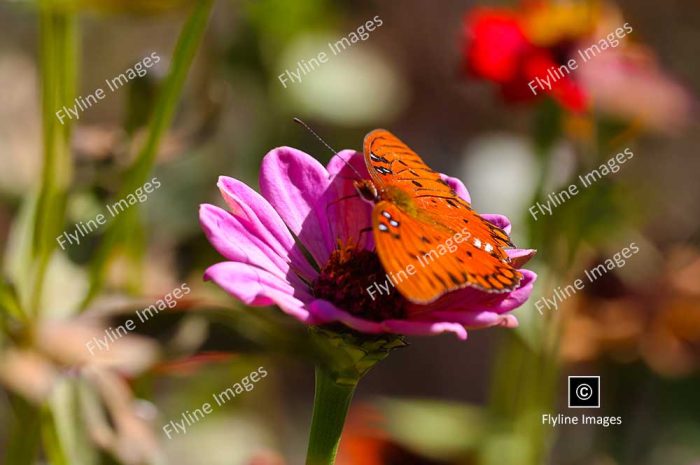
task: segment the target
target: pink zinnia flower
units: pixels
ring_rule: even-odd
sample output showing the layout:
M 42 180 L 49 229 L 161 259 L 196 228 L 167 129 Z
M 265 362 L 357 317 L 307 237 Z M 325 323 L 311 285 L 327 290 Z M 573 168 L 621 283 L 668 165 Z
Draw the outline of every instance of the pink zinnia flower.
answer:
M 200 210 L 200 222 L 210 242 L 227 260 L 207 268 L 204 278 L 212 280 L 234 297 L 251 306 L 277 305 L 286 313 L 309 325 L 320 325 L 338 322 L 363 333 L 430 334 L 452 332 L 462 339 L 467 338 L 467 329 L 495 326 L 515 327 L 518 321 L 509 312 L 523 304 L 530 295 L 536 275 L 528 270 L 520 270 L 524 276 L 518 288 L 508 294 L 490 294 L 469 287 L 449 293 L 429 305 L 419 305 L 408 302 L 396 289 L 373 300 L 365 289 L 374 282 L 385 283 L 386 275 L 374 250 L 371 228 L 371 205 L 356 196 L 352 181 L 357 178 L 346 162 L 369 178 L 361 153 L 350 150 L 339 152 L 325 167 L 308 154 L 287 146 L 271 150 L 263 159 L 259 182 L 262 196 L 239 180 L 221 176 L 218 185 L 230 211 L 205 203 Z M 521 266 L 535 251 L 511 248 L 508 252 L 516 266 Z M 460 180 L 442 176 L 463 199 L 470 201 L 468 192 Z M 482 215 L 489 221 L 510 232 L 509 220 L 502 215 Z

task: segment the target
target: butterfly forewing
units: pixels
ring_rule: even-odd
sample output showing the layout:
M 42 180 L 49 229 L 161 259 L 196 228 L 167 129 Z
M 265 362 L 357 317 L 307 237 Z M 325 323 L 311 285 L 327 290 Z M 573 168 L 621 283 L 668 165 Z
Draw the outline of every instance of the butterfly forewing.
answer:
M 440 174 L 429 168 L 418 155 L 386 130 L 375 130 L 365 137 L 364 154 L 368 170 L 379 192 L 380 199 L 373 208 L 373 227 L 377 251 L 381 262 L 403 296 L 416 303 L 430 303 L 449 291 L 469 286 L 490 292 L 506 292 L 516 288 L 522 276 L 509 263 L 505 248 L 512 246 L 508 235 L 501 229 L 482 218 L 441 179 Z
M 426 165 L 419 155 L 387 130 L 378 129 L 371 132 L 365 137 L 364 146 L 365 160 L 372 179 L 379 188 L 388 185 L 400 186 L 417 196 L 425 193 L 429 193 L 447 196 L 454 196 L 454 192 L 441 178 L 440 174 Z

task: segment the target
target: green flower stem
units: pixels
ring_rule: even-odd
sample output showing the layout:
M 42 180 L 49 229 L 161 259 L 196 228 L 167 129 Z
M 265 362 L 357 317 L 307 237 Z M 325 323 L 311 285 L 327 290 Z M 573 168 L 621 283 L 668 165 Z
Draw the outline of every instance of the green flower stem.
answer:
M 311 340 L 318 357 L 314 405 L 306 465 L 333 465 L 347 412 L 354 392 L 358 382 L 374 365 L 388 356 L 391 351 L 406 346 L 403 337 L 394 335 L 368 335 L 341 328 L 335 330 L 316 327 L 310 327 Z
M 322 367 L 316 367 L 316 382 L 313 413 L 307 456 L 306 465 L 333 465 L 344 423 L 359 378 L 353 381 L 346 379 L 338 383 L 335 378 Z
M 196 53 L 202 41 L 214 2 L 213 0 L 200 0 L 194 3 L 193 9 L 179 36 L 172 57 L 171 66 L 162 88 L 159 93 L 150 119 L 145 143 L 127 172 L 117 198 L 124 198 L 147 181 L 155 161 L 161 141 L 171 123 L 187 77 Z M 138 220 L 138 207 L 134 206 L 117 217 L 106 231 L 105 236 L 91 264 L 91 281 L 88 293 L 81 307 L 85 308 L 97 294 L 102 286 L 108 261 L 115 248 L 128 237 Z

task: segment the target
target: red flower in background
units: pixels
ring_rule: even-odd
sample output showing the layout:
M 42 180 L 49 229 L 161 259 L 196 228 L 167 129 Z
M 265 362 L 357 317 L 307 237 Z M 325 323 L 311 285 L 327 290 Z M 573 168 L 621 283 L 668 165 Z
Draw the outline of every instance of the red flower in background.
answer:
M 485 9 L 479 8 L 471 11 L 466 17 L 464 26 L 465 36 L 464 47 L 465 67 L 468 72 L 478 77 L 492 81 L 499 85 L 504 98 L 509 101 L 528 101 L 538 98 L 542 93 L 535 94 L 529 86 L 530 81 L 546 77 L 549 69 L 564 64 L 568 59 L 567 50 L 571 41 L 565 36 L 549 38 L 547 45 L 539 44 L 530 32 L 527 23 L 530 18 L 529 13 L 505 9 Z M 564 107 L 572 111 L 583 111 L 587 105 L 587 100 L 582 89 L 571 76 L 565 76 L 552 83 L 552 89 L 547 93 Z
M 573 112 L 581 112 L 593 106 L 599 112 L 660 132 L 673 133 L 685 126 L 692 112 L 694 97 L 680 84 L 660 67 L 651 51 L 625 36 L 635 29 L 612 4 L 577 2 L 553 3 L 542 0 L 524 0 L 517 9 L 495 8 L 475 8 L 465 15 L 463 49 L 465 71 L 469 74 L 496 83 L 507 102 L 532 101 L 546 95 L 552 98 L 564 108 Z M 596 51 L 593 56 L 587 55 L 592 45 Z

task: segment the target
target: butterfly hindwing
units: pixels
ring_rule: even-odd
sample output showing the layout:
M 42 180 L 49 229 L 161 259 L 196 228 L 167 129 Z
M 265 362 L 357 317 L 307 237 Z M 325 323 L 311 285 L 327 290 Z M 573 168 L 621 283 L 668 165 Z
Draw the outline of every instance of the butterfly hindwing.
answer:
M 416 204 L 421 214 L 429 217 L 436 223 L 455 229 L 467 228 L 474 239 L 478 239 L 484 246 L 485 250 L 500 259 L 508 258 L 504 248 L 514 247 L 507 233 L 502 229 L 486 220 L 475 212 L 471 207 L 469 203 L 454 194 L 454 198 L 448 198 L 433 196 L 424 197 L 416 199 Z M 489 243 L 493 247 L 488 247 Z
M 474 212 L 468 202 L 458 196 L 450 186 L 441 179 L 440 174 L 429 168 L 418 155 L 386 130 L 374 130 L 365 139 L 365 162 L 381 198 L 373 208 L 373 228 L 378 255 L 385 269 L 391 276 L 402 295 L 416 303 L 430 303 L 447 292 L 468 286 L 490 292 L 507 292 L 516 288 L 523 276 L 510 265 L 505 248 L 513 247 L 506 233 Z
M 447 292 L 469 286 L 490 292 L 503 292 L 514 289 L 521 278 L 521 274 L 503 259 L 497 258 L 493 253 L 497 248 L 488 249 L 485 242 L 475 244 L 479 239 L 472 236 L 466 227 L 454 230 L 438 228 L 408 215 L 391 202 L 381 201 L 376 204 L 373 214 L 373 226 L 377 251 L 384 267 L 401 293 L 412 302 L 425 304 L 433 301 Z

